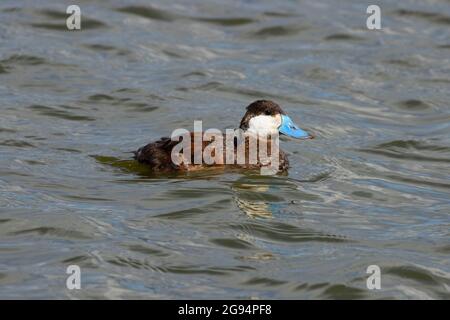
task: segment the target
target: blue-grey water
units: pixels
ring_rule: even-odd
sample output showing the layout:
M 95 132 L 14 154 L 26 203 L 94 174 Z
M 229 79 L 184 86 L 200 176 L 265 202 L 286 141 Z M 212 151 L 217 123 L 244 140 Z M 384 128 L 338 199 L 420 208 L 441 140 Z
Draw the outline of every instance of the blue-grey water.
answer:
M 450 2 L 445 0 L 413 1 L 380 1 L 382 30 L 367 30 L 365 1 L 239 1 L 127 1 L 123 0 L 31 1 L 1 0 L 0 5 L 0 298 L 77 299 L 179 298 L 326 299 L 450 299 Z M 300 125 L 317 136 L 309 141 L 282 140 L 282 147 L 289 155 L 292 168 L 286 176 L 263 177 L 243 172 L 166 177 L 152 176 L 132 161 L 129 152 L 178 128 L 193 129 L 193 120 L 203 120 L 204 128 L 236 128 L 248 103 L 258 99 L 274 99 Z M 66 30 L 66 7 L 77 3 L 82 11 L 81 31 Z M 81 267 L 81 290 L 66 289 L 66 269 L 70 264 Z M 367 290 L 367 266 L 378 265 L 381 270 L 381 290 Z

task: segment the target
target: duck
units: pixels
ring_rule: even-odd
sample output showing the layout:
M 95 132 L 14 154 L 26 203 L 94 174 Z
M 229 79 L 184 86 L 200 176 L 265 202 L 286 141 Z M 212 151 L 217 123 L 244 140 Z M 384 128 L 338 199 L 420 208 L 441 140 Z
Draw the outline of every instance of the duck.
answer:
M 195 132 L 188 132 L 179 139 L 164 137 L 156 141 L 150 143 L 134 151 L 134 159 L 141 164 L 146 165 L 153 173 L 166 173 L 185 172 L 201 170 L 209 168 L 223 168 L 244 169 L 248 170 L 259 169 L 268 165 L 259 155 L 255 158 L 253 162 L 249 160 L 252 145 L 250 139 L 253 137 L 266 137 L 273 135 L 281 134 L 296 139 L 312 139 L 314 136 L 301 128 L 289 117 L 277 103 L 269 100 L 258 100 L 249 104 L 237 130 L 244 138 L 239 140 L 237 135 L 232 139 L 233 147 L 231 151 L 234 161 L 232 163 L 221 161 L 213 163 L 206 161 L 204 157 L 200 157 L 200 162 L 195 160 L 194 150 L 199 150 L 191 141 L 195 141 Z M 276 168 L 276 172 L 286 172 L 289 167 L 289 161 L 286 153 L 280 149 L 277 149 L 279 156 L 278 162 Z M 183 155 L 182 160 L 174 161 L 173 154 L 181 140 L 186 140 L 191 147 L 185 150 L 189 155 Z M 201 152 L 206 151 L 216 139 L 206 139 L 201 140 Z M 245 150 L 245 160 L 240 162 L 236 161 L 236 153 L 240 146 L 244 148 L 240 150 Z M 213 148 L 212 155 L 223 155 L 223 159 L 227 159 L 226 153 L 230 151 L 223 148 L 222 150 Z M 268 139 L 262 140 L 267 143 L 267 150 L 272 150 L 273 140 Z M 258 142 L 256 149 L 261 147 L 261 142 Z M 267 155 L 271 156 L 271 152 L 267 151 Z

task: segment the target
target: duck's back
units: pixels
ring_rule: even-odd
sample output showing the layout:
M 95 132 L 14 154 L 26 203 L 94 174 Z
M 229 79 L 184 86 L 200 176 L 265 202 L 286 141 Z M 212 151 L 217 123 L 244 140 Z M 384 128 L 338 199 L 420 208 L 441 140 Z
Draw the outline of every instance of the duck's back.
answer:
M 134 159 L 141 163 L 148 165 L 152 170 L 156 171 L 160 171 L 164 172 L 169 171 L 179 170 L 178 166 L 173 163 L 171 157 L 171 153 L 174 146 L 179 143 L 176 141 L 172 141 L 170 138 L 164 137 L 159 140 L 148 144 L 140 148 L 134 152 Z
M 245 161 L 241 164 L 236 164 L 238 148 L 238 143 L 235 138 L 233 151 L 235 160 L 233 164 L 224 164 L 227 158 L 227 149 L 225 145 L 223 147 L 223 161 L 212 164 L 206 164 L 202 156 L 202 164 L 195 164 L 195 159 L 194 155 L 195 151 L 194 138 L 195 133 L 191 131 L 190 136 L 191 147 L 189 156 L 184 155 L 185 159 L 189 158 L 189 164 L 183 162 L 179 164 L 175 164 L 172 160 L 172 149 L 181 142 L 165 137 L 148 144 L 134 152 L 134 159 L 141 163 L 148 165 L 154 172 L 165 172 L 188 171 L 197 170 L 208 167 L 223 167 L 249 169 L 258 169 L 262 167 L 258 153 L 256 163 L 250 163 L 250 144 L 248 136 L 245 139 Z M 286 171 L 289 166 L 287 156 L 280 148 L 279 153 L 279 171 Z M 212 141 L 202 141 L 202 153 Z M 269 157 L 271 148 L 270 142 L 267 148 Z M 226 138 L 223 134 L 223 141 L 225 144 Z M 214 150 L 210 156 L 215 157 Z

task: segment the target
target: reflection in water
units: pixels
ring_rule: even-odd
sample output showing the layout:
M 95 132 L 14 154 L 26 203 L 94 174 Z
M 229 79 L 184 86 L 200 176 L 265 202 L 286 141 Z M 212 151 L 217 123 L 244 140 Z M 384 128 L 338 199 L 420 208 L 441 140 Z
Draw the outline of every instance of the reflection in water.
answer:
M 260 201 L 246 200 L 242 198 L 239 198 L 239 196 L 237 196 L 234 198 L 239 208 L 246 214 L 250 217 L 270 218 L 272 217 L 272 213 L 269 209 L 269 205 L 267 203 Z
M 261 200 L 256 200 L 251 197 L 245 196 L 249 193 L 255 193 L 260 194 L 269 192 L 270 185 L 266 184 L 257 184 L 241 183 L 238 181 L 232 185 L 232 189 L 234 193 L 233 199 L 235 200 L 237 205 L 244 213 L 250 217 L 255 218 L 272 218 L 271 204 Z
M 271 178 L 266 176 L 264 179 L 257 179 L 258 183 L 251 183 L 252 179 L 245 176 L 232 183 L 231 188 L 233 192 L 233 198 L 238 208 L 248 216 L 254 218 L 271 218 L 273 214 L 272 210 L 277 205 L 266 200 L 271 198 L 270 194 L 275 192 L 279 189 L 277 185 L 272 183 Z M 198 178 L 209 178 L 213 174 L 224 174 L 222 169 L 217 172 L 212 168 L 189 173 L 182 172 L 180 173 L 175 172 L 163 175 L 152 172 L 145 164 L 141 164 L 134 160 L 121 159 L 116 157 L 95 155 L 94 158 L 100 163 L 118 169 L 122 172 L 135 174 L 143 179 L 162 178 L 178 178 L 183 179 Z

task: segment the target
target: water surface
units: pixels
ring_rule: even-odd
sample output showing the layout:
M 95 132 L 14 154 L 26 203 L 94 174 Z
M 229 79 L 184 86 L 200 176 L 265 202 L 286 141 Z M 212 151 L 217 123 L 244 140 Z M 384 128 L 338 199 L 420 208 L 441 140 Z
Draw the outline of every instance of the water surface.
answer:
M 446 1 L 378 1 L 382 11 L 382 31 L 366 30 L 366 4 L 349 1 L 227 1 L 182 1 L 177 4 L 164 1 L 78 1 L 82 14 L 82 31 L 70 32 L 65 28 L 66 8 L 72 1 L 1 1 L 0 12 L 0 298 L 114 298 L 266 298 L 449 299 L 450 277 L 450 108 L 450 3 Z M 311 141 L 282 140 L 282 148 L 289 153 L 292 168 L 287 176 L 262 177 L 254 174 L 235 172 L 168 177 L 149 176 L 147 170 L 129 161 L 131 151 L 180 127 L 192 129 L 194 120 L 202 120 L 205 127 L 224 129 L 237 127 L 248 103 L 263 98 L 277 101 L 295 121 L 318 137 Z M 66 290 L 66 268 L 73 263 L 82 267 L 82 290 Z M 366 288 L 366 267 L 376 263 L 382 270 L 382 290 L 371 291 Z

